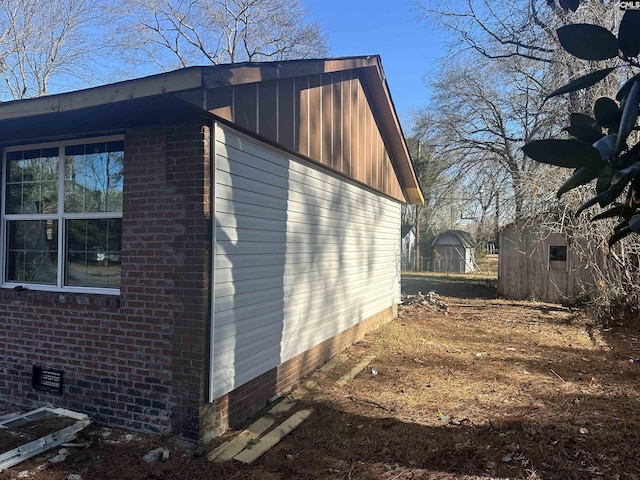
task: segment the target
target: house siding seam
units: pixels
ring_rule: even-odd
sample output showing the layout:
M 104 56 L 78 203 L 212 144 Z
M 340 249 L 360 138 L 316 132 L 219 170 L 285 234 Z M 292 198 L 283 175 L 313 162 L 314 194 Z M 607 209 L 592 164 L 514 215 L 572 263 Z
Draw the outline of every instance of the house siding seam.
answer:
M 218 125 L 216 129 L 216 265 L 213 394 L 218 398 L 289 361 L 357 324 L 393 306 L 399 299 L 400 241 L 400 204 L 247 137 Z
M 47 403 L 87 413 L 98 423 L 149 432 L 170 432 L 196 437 L 198 433 L 198 407 L 202 400 L 205 367 L 208 308 L 207 300 L 209 267 L 202 259 L 209 257 L 209 220 L 207 216 L 209 189 L 207 132 L 200 124 L 129 129 L 125 133 L 125 146 L 121 297 L 32 291 L 0 290 L 0 326 L 4 332 L 0 339 L 0 396 L 27 408 Z M 64 390 L 61 396 L 32 389 L 30 380 L 32 364 L 64 370 Z

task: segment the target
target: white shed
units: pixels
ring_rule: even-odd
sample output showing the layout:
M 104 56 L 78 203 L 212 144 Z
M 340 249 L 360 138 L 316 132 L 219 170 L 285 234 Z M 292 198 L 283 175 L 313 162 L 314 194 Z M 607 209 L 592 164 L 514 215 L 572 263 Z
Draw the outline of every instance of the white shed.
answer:
M 475 243 L 472 236 L 468 232 L 460 230 L 445 230 L 437 235 L 432 244 L 432 265 L 433 271 L 440 272 L 463 273 L 469 273 L 475 271 Z

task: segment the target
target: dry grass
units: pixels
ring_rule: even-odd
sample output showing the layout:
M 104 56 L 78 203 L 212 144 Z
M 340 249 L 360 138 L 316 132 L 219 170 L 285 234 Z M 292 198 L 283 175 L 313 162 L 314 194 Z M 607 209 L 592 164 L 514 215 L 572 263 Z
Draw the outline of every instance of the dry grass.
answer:
M 101 460 L 79 467 L 72 457 L 61 465 L 51 466 L 32 479 L 62 479 L 77 471 L 85 478 L 176 479 L 381 479 L 640 479 L 640 463 L 636 455 L 640 434 L 640 364 L 629 363 L 629 357 L 640 357 L 640 344 L 637 333 L 616 324 L 604 331 L 559 305 L 491 299 L 491 277 L 465 282 L 452 275 L 448 288 L 454 295 L 439 297 L 449 305 L 449 315 L 420 306 L 402 307 L 400 317 L 347 350 L 349 360 L 332 371 L 314 373 L 318 387 L 301 403 L 315 408 L 315 413 L 300 427 L 250 467 L 232 463 L 210 464 L 202 457 L 172 454 L 170 462 L 149 467 L 138 457 L 148 446 L 170 442 L 165 439 L 148 439 L 143 448 L 129 447 L 111 450 Z M 372 366 L 379 372 L 375 377 L 365 370 L 344 388 L 335 387 L 335 382 L 364 356 L 377 354 Z M 445 282 L 441 276 L 413 274 L 409 281 L 426 293 Z

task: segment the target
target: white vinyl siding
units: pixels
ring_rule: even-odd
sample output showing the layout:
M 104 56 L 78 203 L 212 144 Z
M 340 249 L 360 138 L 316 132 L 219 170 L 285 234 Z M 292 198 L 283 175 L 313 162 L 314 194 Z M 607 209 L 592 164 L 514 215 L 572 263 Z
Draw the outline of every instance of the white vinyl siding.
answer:
M 297 355 L 399 302 L 400 288 L 400 204 L 314 165 L 217 124 L 215 131 L 215 220 L 213 368 L 211 399 L 217 398 Z

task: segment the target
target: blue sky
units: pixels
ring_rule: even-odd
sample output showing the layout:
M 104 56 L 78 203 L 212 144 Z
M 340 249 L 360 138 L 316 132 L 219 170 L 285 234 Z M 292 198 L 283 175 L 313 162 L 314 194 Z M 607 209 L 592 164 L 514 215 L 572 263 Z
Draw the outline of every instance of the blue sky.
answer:
M 443 55 L 442 32 L 435 31 L 419 22 L 417 11 L 408 1 L 378 0 L 307 0 L 306 5 L 309 11 L 309 19 L 318 23 L 326 33 L 331 56 L 344 56 L 380 54 L 383 67 L 395 106 L 406 135 L 410 132 L 411 111 L 427 104 L 430 90 L 424 80 L 425 76 L 434 69 L 436 60 Z

